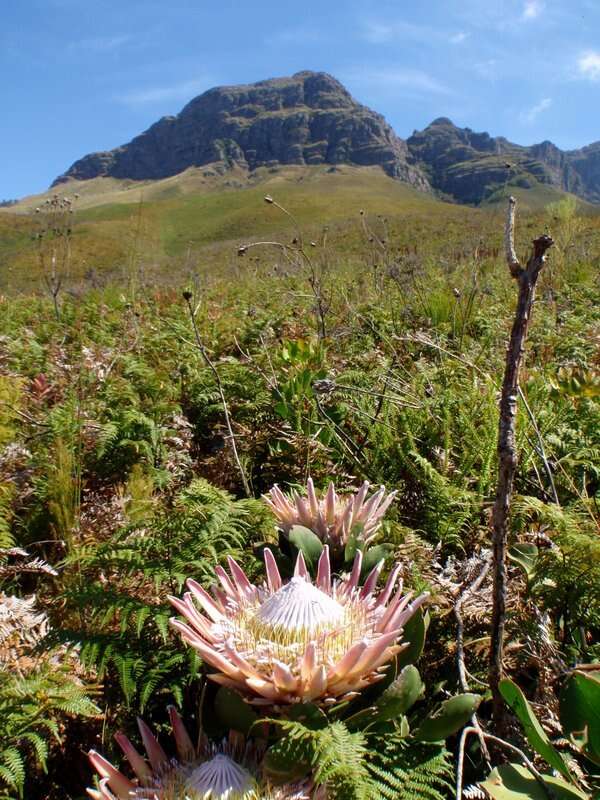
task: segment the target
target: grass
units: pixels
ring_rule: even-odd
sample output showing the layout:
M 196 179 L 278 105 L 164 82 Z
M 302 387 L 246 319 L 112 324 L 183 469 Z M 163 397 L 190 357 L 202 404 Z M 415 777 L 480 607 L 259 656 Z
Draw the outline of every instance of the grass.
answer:
M 80 195 L 74 228 L 71 279 L 79 282 L 92 272 L 105 280 L 127 271 L 127 265 L 141 259 L 150 260 L 158 275 L 171 270 L 172 260 L 192 249 L 196 262 L 209 258 L 216 269 L 228 264 L 238 245 L 252 239 L 290 239 L 290 222 L 273 208 L 265 208 L 263 198 L 269 192 L 291 210 L 310 237 L 319 237 L 324 221 L 335 230 L 338 242 L 359 241 L 359 213 L 361 209 L 400 220 L 417 214 L 454 220 L 464 216 L 464 209 L 437 200 L 385 175 L 379 168 L 359 168 L 287 167 L 275 170 L 263 169 L 249 177 L 236 172 L 222 176 L 195 169 L 155 183 L 138 185 L 101 179 L 59 187 L 61 194 L 72 195 L 76 189 Z M 26 234 L 37 225 L 32 209 L 42 204 L 47 194 L 24 200 L 17 208 L 20 213 L 0 213 L 0 286 L 7 292 L 10 284 L 16 290 L 34 290 L 42 278 L 38 273 L 36 244 Z
M 166 629 L 166 594 L 178 593 L 190 573 L 209 586 L 216 561 L 231 554 L 256 576 L 262 574 L 254 555 L 274 534 L 274 522 L 257 499 L 247 500 L 223 430 L 223 409 L 213 375 L 199 355 L 181 290 L 191 291 L 200 334 L 220 377 L 252 495 L 256 499 L 276 482 L 286 489 L 304 482 L 309 472 L 321 489 L 332 479 L 345 488 L 367 480 L 399 491 L 380 537 L 404 564 L 407 589 L 433 591 L 428 649 L 421 660 L 428 710 L 457 691 L 455 593 L 489 545 L 489 513 L 496 481 L 497 394 L 516 295 L 502 252 L 503 208 L 472 209 L 439 202 L 371 170 L 324 169 L 266 171 L 236 191 L 218 176 L 200 193 L 193 173 L 152 188 L 144 202 L 121 202 L 130 189 L 104 186 L 103 201 L 82 208 L 74 226 L 72 268 L 59 299 L 58 319 L 35 270 L 31 216 L 1 215 L 4 268 L 0 314 L 0 533 L 60 569 L 52 578 L 44 573 L 11 577 L 6 589 L 20 596 L 36 593 L 38 608 L 48 614 L 53 638 L 44 644 L 50 665 L 66 661 L 59 642 L 77 642 L 81 685 L 93 691 L 100 711 L 89 721 L 61 712 L 61 742 L 52 743 L 46 776 L 28 750 L 25 795 L 29 800 L 82 798 L 91 775 L 83 753 L 99 746 L 112 758 L 111 735 L 120 729 L 135 737 L 134 713 L 140 709 L 164 739 L 167 703 L 178 703 L 195 728 L 199 697 L 206 696 L 202 716 L 215 739 L 224 736 L 188 652 Z M 543 614 L 554 649 L 567 664 L 598 659 L 600 558 L 597 542 L 599 471 L 598 357 L 600 217 L 555 210 L 518 214 L 517 249 L 523 257 L 535 236 L 548 228 L 565 247 L 560 260 L 555 247 L 541 276 L 521 383 L 537 425 L 519 408 L 517 500 L 510 542 L 551 539 L 555 547 L 538 550 L 543 561 L 537 585 L 511 571 L 507 672 L 552 709 L 559 677 L 537 633 Z M 309 270 L 283 261 L 278 250 L 257 248 L 238 259 L 235 244 L 271 237 L 290 241 L 295 234 L 290 219 L 262 199 L 268 192 L 299 218 L 328 297 L 327 336 L 319 342 Z M 474 685 L 485 684 L 490 592 L 488 583 L 464 608 L 466 662 Z M 537 438 L 542 437 L 561 507 L 548 503 L 548 481 Z M 467 760 L 468 782 L 475 783 L 486 774 L 476 754 Z M 360 208 L 366 209 L 368 225 L 387 243 L 382 248 L 361 231 Z M 21 726 L 18 709 L 0 722 L 0 738 L 8 739 L 6 718 Z M 93 263 L 106 285 L 96 289 L 87 271 Z M 328 225 L 330 246 L 321 246 L 324 224 Z M 325 378 L 332 391 L 316 390 Z
M 374 219 L 379 214 L 394 223 L 397 241 L 408 221 L 419 215 L 428 247 L 440 238 L 437 229 L 446 229 L 445 244 L 455 242 L 457 248 L 465 246 L 465 234 L 482 226 L 496 237 L 498 209 L 509 192 L 516 195 L 522 208 L 541 213 L 546 205 L 563 197 L 560 191 L 529 176 L 530 189 L 509 184 L 499 185 L 486 199 L 487 212 L 443 202 L 388 177 L 379 167 L 326 166 L 262 168 L 250 174 L 236 168 L 221 175 L 215 166 L 189 169 L 179 175 L 158 181 L 135 182 L 104 178 L 64 184 L 48 192 L 22 200 L 16 207 L 0 211 L 0 290 L 5 291 L 35 290 L 41 285 L 36 244 L 31 238 L 37 224 L 34 210 L 55 193 L 70 195 L 78 193 L 70 273 L 71 282 L 126 280 L 132 269 L 143 263 L 158 278 L 172 280 L 174 273 L 182 277 L 182 256 L 188 254 L 183 268 L 210 261 L 213 272 L 228 267 L 238 246 L 251 240 L 272 239 L 287 241 L 293 234 L 288 221 L 275 208 L 264 208 L 263 197 L 269 193 L 293 213 L 309 238 L 319 238 L 325 223 L 330 227 L 330 246 L 351 256 L 362 243 L 359 213 L 362 208 Z M 503 160 L 491 157 L 454 166 L 454 172 L 483 170 Z M 596 213 L 596 208 L 581 202 L 587 213 Z

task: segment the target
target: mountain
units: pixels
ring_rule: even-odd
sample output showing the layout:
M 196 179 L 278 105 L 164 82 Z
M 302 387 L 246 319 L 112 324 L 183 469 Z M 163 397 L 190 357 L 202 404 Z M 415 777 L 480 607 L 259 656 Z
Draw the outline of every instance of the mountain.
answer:
M 413 161 L 427 176 L 432 187 L 444 196 L 462 203 L 476 204 L 493 199 L 498 192 L 510 188 L 533 189 L 540 186 L 571 193 L 591 202 L 600 202 L 600 142 L 578 150 L 562 151 L 549 141 L 529 146 L 517 145 L 502 137 L 493 138 L 486 132 L 477 133 L 468 128 L 458 128 L 446 117 L 435 119 L 424 131 L 415 131 L 407 141 L 407 146 Z
M 288 77 L 265 80 L 254 84 L 213 88 L 189 102 L 177 116 L 164 117 L 127 144 L 110 151 L 90 154 L 75 162 L 52 186 L 73 180 L 86 181 L 103 178 L 121 181 L 159 181 L 196 169 L 207 178 L 231 175 L 231 188 L 245 184 L 239 175 L 254 176 L 263 168 L 331 166 L 333 172 L 341 165 L 356 167 L 379 167 L 389 176 L 422 191 L 435 194 L 448 201 L 474 205 L 498 201 L 509 192 L 525 192 L 538 207 L 569 192 L 589 202 L 600 203 L 600 142 L 572 151 L 562 151 L 549 141 L 526 147 L 489 134 L 455 126 L 447 117 L 438 118 L 422 131 L 415 131 L 406 141 L 398 137 L 382 116 L 357 102 L 338 80 L 325 73 L 304 71 Z
M 72 179 L 85 180 L 103 176 L 121 179 L 154 180 L 176 175 L 191 167 L 214 165 L 222 172 L 234 166 L 252 170 L 262 166 L 338 164 L 361 166 L 380 166 L 388 175 L 425 191 L 430 188 L 421 170 L 410 164 L 406 143 L 397 136 L 381 115 L 358 103 L 338 81 L 325 73 L 301 72 L 290 77 L 266 80 L 251 85 L 214 88 L 194 99 L 176 116 L 164 117 L 129 143 L 110 151 L 90 154 L 74 163 L 53 185 Z

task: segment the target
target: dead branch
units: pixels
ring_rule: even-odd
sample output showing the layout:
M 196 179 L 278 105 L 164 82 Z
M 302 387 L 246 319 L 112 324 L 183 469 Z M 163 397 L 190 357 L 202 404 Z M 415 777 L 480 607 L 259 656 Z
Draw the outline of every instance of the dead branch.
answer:
M 545 796 L 550 800 L 557 800 L 555 793 L 552 788 L 544 780 L 543 776 L 537 769 L 523 751 L 511 743 L 499 737 L 486 733 L 475 727 L 471 726 L 463 729 L 460 740 L 457 764 L 457 775 L 456 800 L 461 800 L 462 796 L 462 788 L 465 744 L 469 735 L 474 734 L 480 736 L 518 756 L 524 765 L 530 772 L 540 786 Z
M 535 294 L 536 283 L 546 258 L 546 251 L 554 244 L 550 236 L 544 234 L 533 241 L 533 251 L 524 269 L 518 261 L 514 246 L 514 226 L 516 201 L 512 196 L 509 200 L 505 232 L 505 252 L 510 273 L 518 281 L 519 293 L 506 359 L 501 393 L 497 451 L 499 460 L 497 488 L 492 517 L 493 527 L 492 539 L 493 551 L 493 600 L 491 642 L 489 660 L 489 681 L 493 697 L 493 717 L 497 723 L 503 718 L 504 708 L 498 685 L 502 677 L 507 585 L 506 555 L 510 506 L 517 463 L 516 439 L 515 435 L 519 377 Z
M 464 622 L 462 614 L 462 606 L 467 596 L 474 593 L 480 588 L 486 577 L 492 564 L 490 555 L 488 555 L 477 577 L 470 583 L 463 587 L 453 607 L 454 614 L 457 621 L 457 665 L 459 677 L 459 684 L 462 692 L 469 692 L 469 687 L 464 655 Z M 472 716 L 471 721 L 472 727 L 477 733 L 482 754 L 489 768 L 491 769 L 490 757 L 483 732 L 476 711 Z M 462 795 L 462 761 L 457 764 L 457 785 Z
M 233 430 L 230 416 L 222 382 L 219 373 L 210 357 L 202 339 L 196 321 L 195 312 L 191 300 L 191 294 L 185 291 L 184 295 L 188 308 L 192 324 L 197 346 L 201 354 L 203 359 L 213 374 L 223 409 L 228 434 L 228 438 L 232 451 L 233 456 L 241 478 L 244 491 L 247 497 L 251 497 L 252 495 L 245 471 L 240 459 Z

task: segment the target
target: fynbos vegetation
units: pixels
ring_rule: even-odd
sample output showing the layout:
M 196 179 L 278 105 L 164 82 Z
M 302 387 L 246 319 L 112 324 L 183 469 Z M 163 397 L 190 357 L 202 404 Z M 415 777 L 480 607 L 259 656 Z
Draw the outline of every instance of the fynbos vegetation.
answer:
M 73 203 L 61 196 L 36 213 L 40 291 L 19 295 L 7 284 L 0 306 L 0 798 L 98 799 L 235 800 L 279 799 L 392 800 L 587 798 L 600 792 L 600 549 L 598 504 L 600 488 L 599 237 L 596 217 L 581 215 L 570 199 L 515 220 L 511 201 L 504 254 L 500 213 L 459 209 L 399 216 L 362 212 L 354 222 L 328 230 L 273 195 L 255 213 L 278 216 L 274 234 L 221 245 L 218 269 L 208 269 L 192 246 L 173 256 L 171 280 L 155 278 L 165 266 L 143 249 L 141 203 L 137 212 L 134 263 L 149 269 L 114 268 L 123 280 L 98 287 L 82 268 Z M 517 260 L 536 236 L 528 263 Z

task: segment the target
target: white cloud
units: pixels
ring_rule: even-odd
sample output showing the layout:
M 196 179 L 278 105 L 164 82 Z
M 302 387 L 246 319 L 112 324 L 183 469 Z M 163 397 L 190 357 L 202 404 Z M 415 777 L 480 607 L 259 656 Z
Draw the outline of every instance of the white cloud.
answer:
M 408 68 L 385 67 L 369 69 L 359 68 L 350 71 L 343 76 L 345 80 L 354 84 L 373 89 L 390 89 L 396 91 L 403 90 L 420 93 L 424 92 L 442 94 L 451 94 L 450 90 L 426 72 L 420 70 Z
M 398 40 L 409 40 L 423 42 L 429 41 L 440 36 L 434 30 L 428 27 L 405 22 L 403 21 L 383 22 L 376 20 L 367 20 L 362 23 L 361 32 L 362 38 L 372 44 L 382 44 Z
M 172 100 L 189 100 L 207 89 L 212 85 L 207 79 L 201 78 L 172 84 L 167 86 L 158 86 L 141 89 L 115 95 L 114 98 L 117 102 L 134 107 L 159 103 Z
M 544 3 L 540 0 L 526 0 L 523 10 L 522 15 L 522 20 L 533 20 L 539 17 L 542 13 L 544 9 Z
M 129 34 L 120 34 L 111 36 L 87 38 L 70 44 L 69 47 L 73 50 L 82 50 L 95 53 L 105 53 L 117 50 L 129 43 L 133 40 L 133 36 Z
M 520 113 L 519 117 L 522 123 L 528 124 L 532 124 L 538 116 L 552 106 L 552 98 L 543 98 L 540 102 L 533 106 L 529 109 Z
M 587 51 L 578 58 L 577 65 L 579 75 L 582 77 L 594 81 L 600 81 L 600 51 Z
M 461 44 L 469 37 L 469 33 L 461 31 L 451 34 L 444 30 L 424 25 L 414 24 L 399 20 L 393 21 L 384 21 L 372 19 L 361 21 L 360 36 L 370 44 L 383 44 L 400 41 L 409 41 L 430 44 L 438 42 L 456 44 Z

